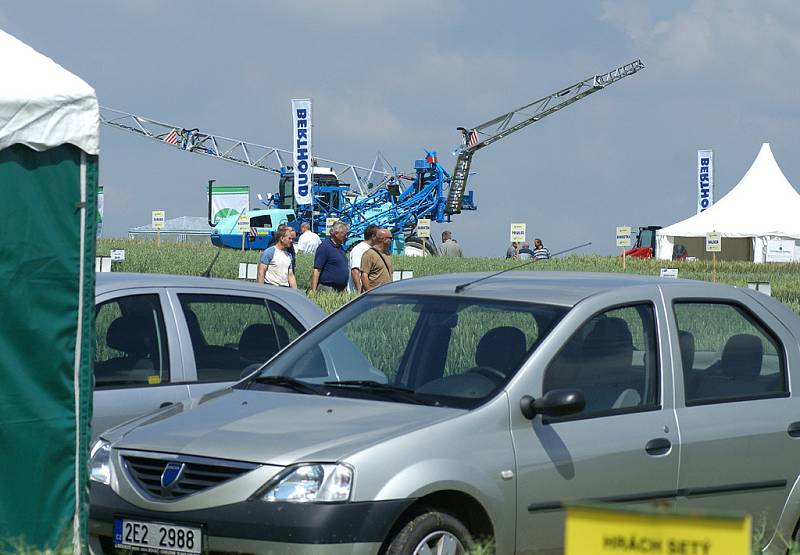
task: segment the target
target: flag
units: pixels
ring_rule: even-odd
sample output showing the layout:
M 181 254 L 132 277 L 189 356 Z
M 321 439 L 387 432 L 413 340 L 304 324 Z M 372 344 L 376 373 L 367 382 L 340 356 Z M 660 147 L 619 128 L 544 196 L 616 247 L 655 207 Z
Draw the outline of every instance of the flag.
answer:
M 173 128 L 164 138 L 163 141 L 169 144 L 176 145 L 177 145 L 178 141 L 178 135 L 177 130 Z
M 249 233 L 249 237 L 251 241 L 252 241 L 256 240 L 258 235 L 257 230 L 256 228 L 252 227 L 250 227 Z
M 468 139 L 467 142 L 467 147 L 471 147 L 475 145 L 479 142 L 478 135 L 476 129 L 472 129 L 469 133 Z

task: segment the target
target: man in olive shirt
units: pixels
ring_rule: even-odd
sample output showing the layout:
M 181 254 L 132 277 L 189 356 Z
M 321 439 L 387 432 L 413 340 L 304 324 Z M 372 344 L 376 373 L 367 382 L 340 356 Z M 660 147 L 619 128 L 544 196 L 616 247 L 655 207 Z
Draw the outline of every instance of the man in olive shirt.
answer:
M 391 233 L 386 229 L 379 229 L 376 233 L 373 242 L 373 246 L 364 252 L 361 258 L 361 271 L 362 283 L 364 292 L 385 283 L 390 283 L 393 279 L 393 270 L 391 256 L 388 254 L 392 239 Z
M 451 231 L 442 231 L 442 244 L 440 248 L 440 252 L 442 256 L 458 257 L 462 257 L 463 255 L 461 248 L 457 242 L 452 237 Z

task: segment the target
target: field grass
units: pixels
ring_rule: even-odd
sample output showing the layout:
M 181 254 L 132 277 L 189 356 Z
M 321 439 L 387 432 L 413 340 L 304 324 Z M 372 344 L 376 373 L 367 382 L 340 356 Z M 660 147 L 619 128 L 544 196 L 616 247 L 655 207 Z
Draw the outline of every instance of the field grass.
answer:
M 218 250 L 209 244 L 162 244 L 159 248 L 151 241 L 115 239 L 100 239 L 97 245 L 97 254 L 107 256 L 111 249 L 125 249 L 126 261 L 114 264 L 115 271 L 201 275 L 210 265 Z M 717 263 L 716 278 L 718 282 L 745 287 L 748 282 L 770 282 L 773 296 L 800 314 L 800 264 L 759 264 L 735 261 L 721 261 Z M 518 261 L 494 258 L 477 258 L 407 257 L 397 256 L 392 258 L 395 270 L 412 270 L 415 277 L 448 273 L 503 270 L 518 265 Z M 585 256 L 565 256 L 528 265 L 518 271 L 577 271 L 622 273 L 622 265 L 619 257 Z M 708 281 L 712 280 L 711 261 L 675 262 L 628 258 L 625 273 L 657 276 L 662 267 L 678 268 L 680 278 Z M 260 252 L 223 249 L 211 271 L 211 276 L 236 279 L 239 261 L 257 263 Z M 299 289 L 308 289 L 313 260 L 310 255 L 299 254 L 296 273 Z M 352 295 L 313 295 L 314 300 L 327 312 L 331 312 L 354 297 Z

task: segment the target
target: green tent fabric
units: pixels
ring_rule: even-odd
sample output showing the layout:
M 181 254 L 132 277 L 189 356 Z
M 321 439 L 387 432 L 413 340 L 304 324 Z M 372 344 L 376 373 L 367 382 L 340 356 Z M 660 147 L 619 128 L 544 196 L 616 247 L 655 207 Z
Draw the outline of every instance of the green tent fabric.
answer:
M 3 384 L 0 395 L 0 441 L 5 453 L 0 462 L 0 537 L 43 548 L 72 543 L 75 514 L 80 531 L 86 527 L 88 443 L 91 412 L 91 362 L 93 358 L 94 293 L 93 274 L 95 218 L 86 216 L 95 212 L 97 183 L 97 159 L 68 144 L 39 153 L 19 144 L 0 151 L 0 190 L 3 196 L 6 235 L 0 243 L 0 305 L 0 372 Z
M 4 235 L 0 241 L 0 434 L 0 551 L 22 547 L 88 553 L 87 545 L 89 428 L 91 416 L 94 310 L 94 261 L 98 174 L 99 113 L 94 90 L 78 78 L 18 40 L 0 30 L 0 71 L 4 83 L 0 90 L 0 189 Z

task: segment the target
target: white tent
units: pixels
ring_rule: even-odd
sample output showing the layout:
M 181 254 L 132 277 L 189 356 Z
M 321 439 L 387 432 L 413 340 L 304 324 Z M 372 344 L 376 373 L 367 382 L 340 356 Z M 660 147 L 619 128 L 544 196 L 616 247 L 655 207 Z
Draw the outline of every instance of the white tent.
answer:
M 791 246 L 793 260 L 800 259 L 800 252 L 794 246 L 794 242 L 800 239 L 800 195 L 788 181 L 777 164 L 768 143 L 764 143 L 758 155 L 748 171 L 730 192 L 706 210 L 687 219 L 657 231 L 656 257 L 662 259 L 672 259 L 674 244 L 685 244 L 689 256 L 700 258 L 709 258 L 710 254 L 705 252 L 705 235 L 710 232 L 718 232 L 722 238 L 722 252 L 717 255 L 721 259 L 763 262 L 767 260 L 767 247 L 776 245 Z

